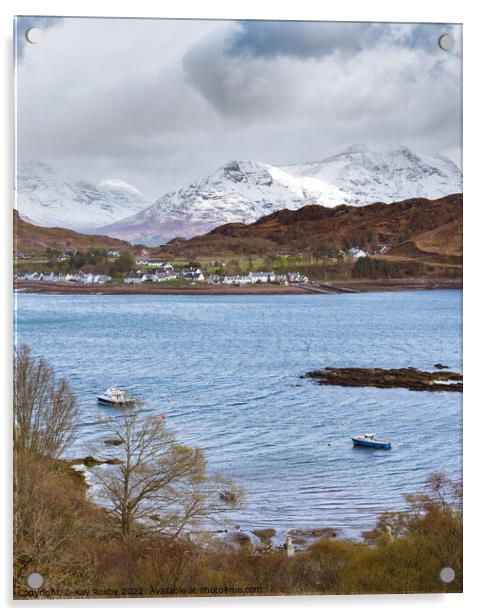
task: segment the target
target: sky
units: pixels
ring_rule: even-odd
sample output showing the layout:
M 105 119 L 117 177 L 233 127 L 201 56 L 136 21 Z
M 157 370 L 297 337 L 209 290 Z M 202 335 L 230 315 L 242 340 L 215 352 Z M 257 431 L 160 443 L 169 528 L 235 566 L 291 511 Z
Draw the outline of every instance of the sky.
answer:
M 422 154 L 442 153 L 461 165 L 461 27 L 456 25 L 414 24 L 126 19 L 19 17 L 17 21 L 16 103 L 18 160 L 39 160 L 54 165 L 66 173 L 96 181 L 116 178 L 130 183 L 154 199 L 206 175 L 231 160 L 255 160 L 277 165 L 320 160 L 358 142 L 377 149 L 401 143 Z M 42 28 L 43 40 L 35 45 L 25 42 L 25 31 L 33 25 Z M 440 34 L 452 33 L 456 41 L 453 51 L 443 51 L 437 44 Z

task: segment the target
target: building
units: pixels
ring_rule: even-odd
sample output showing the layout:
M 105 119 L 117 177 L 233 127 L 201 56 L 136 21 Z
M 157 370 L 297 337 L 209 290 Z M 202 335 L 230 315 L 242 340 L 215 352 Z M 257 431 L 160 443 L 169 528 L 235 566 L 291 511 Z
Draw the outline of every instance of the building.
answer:
M 142 276 L 139 272 L 130 272 L 123 280 L 124 284 L 138 284 L 142 283 L 143 274 Z
M 227 275 L 223 276 L 211 274 L 206 281 L 210 284 L 219 284 L 238 285 L 262 283 L 270 283 L 287 284 L 295 282 L 302 283 L 308 282 L 308 278 L 298 272 L 291 272 L 287 274 L 277 274 L 273 272 L 251 272 L 246 275 Z
M 144 259 L 136 259 L 136 265 L 141 265 L 146 267 L 159 268 L 166 272 L 172 272 L 174 269 L 171 263 L 167 262 L 159 261 L 152 261 Z
M 260 282 L 261 283 L 268 283 L 273 281 L 274 283 L 275 279 L 275 273 L 273 272 L 250 272 L 248 276 L 251 278 L 251 282 L 254 283 Z
M 177 274 L 173 273 L 173 271 L 157 271 L 156 274 L 157 278 L 157 282 L 164 282 L 168 281 L 175 280 L 178 278 Z
M 42 279 L 42 275 L 36 272 L 22 272 L 24 273 L 19 273 L 16 275 L 16 279 L 19 280 L 33 281 L 37 281 Z
M 219 275 L 214 274 L 210 274 L 212 275 L 209 275 L 207 280 L 208 284 L 221 284 L 222 280 L 223 277 Z
M 289 272 L 287 276 L 288 276 L 288 281 L 292 283 L 294 282 L 299 283 L 307 283 L 309 278 L 303 275 L 302 275 L 298 272 Z
M 348 252 L 349 256 L 356 258 L 364 257 L 368 254 L 363 250 L 359 248 L 355 247 L 348 249 Z
M 104 284 L 112 279 L 110 276 L 102 274 L 97 274 L 93 273 L 87 274 L 79 270 L 78 274 L 70 275 L 69 280 L 73 282 L 84 284 Z
M 222 283 L 225 284 L 232 284 L 237 285 L 252 284 L 253 282 L 249 275 L 235 275 L 231 276 L 224 276 L 222 279 Z
M 79 273 L 71 274 L 55 273 L 51 272 L 45 273 L 36 273 L 38 272 L 30 273 L 28 272 L 16 275 L 17 280 L 39 281 L 50 282 L 72 282 L 84 284 L 104 284 L 112 279 L 110 276 L 102 274 L 86 274 L 81 271 L 77 272 Z
M 179 277 L 185 278 L 186 280 L 196 282 L 204 282 L 205 278 L 202 272 L 199 268 L 191 268 L 187 269 L 183 269 Z

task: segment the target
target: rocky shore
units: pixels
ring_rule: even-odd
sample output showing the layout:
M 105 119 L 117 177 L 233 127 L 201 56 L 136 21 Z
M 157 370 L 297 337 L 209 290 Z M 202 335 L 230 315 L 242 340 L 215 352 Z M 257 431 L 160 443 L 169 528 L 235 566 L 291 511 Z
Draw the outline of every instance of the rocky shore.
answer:
M 299 378 L 312 378 L 320 385 L 330 385 L 350 387 L 402 388 L 414 391 L 451 392 L 462 392 L 462 374 L 455 372 L 440 369 L 436 372 L 422 371 L 412 367 L 397 369 L 369 368 L 340 368 L 328 367 L 322 370 L 309 371 Z
M 236 527 L 233 529 L 226 529 L 214 531 L 211 533 L 227 544 L 233 547 L 241 547 L 250 546 L 259 551 L 276 551 L 285 549 L 285 545 L 288 540 L 292 545 L 294 550 L 302 550 L 308 547 L 313 543 L 321 539 L 336 539 L 341 538 L 342 534 L 340 529 L 328 527 L 294 529 L 287 531 L 282 531 L 271 528 L 249 530 Z
M 160 284 L 127 285 L 123 284 L 78 284 L 42 281 L 22 281 L 14 281 L 14 291 L 21 293 L 39 293 L 69 295 L 85 294 L 94 295 L 262 295 L 297 295 L 319 293 L 316 284 L 308 286 L 294 285 L 258 284 L 235 286 L 236 285 L 207 284 L 176 286 L 164 286 Z M 462 289 L 462 280 L 452 280 L 404 279 L 397 280 L 382 279 L 378 280 L 351 280 L 341 283 L 346 292 L 389 292 L 431 290 L 454 289 Z M 328 284 L 320 283 L 322 287 L 338 286 L 338 281 Z
M 40 293 L 64 295 L 194 295 L 290 295 L 312 294 L 313 291 L 292 285 L 259 284 L 237 286 L 233 285 L 201 284 L 193 286 L 189 285 L 177 286 L 164 286 L 160 284 L 145 284 L 137 285 L 115 284 L 77 284 L 54 282 L 42 282 L 19 281 L 15 283 L 14 290 L 19 293 Z

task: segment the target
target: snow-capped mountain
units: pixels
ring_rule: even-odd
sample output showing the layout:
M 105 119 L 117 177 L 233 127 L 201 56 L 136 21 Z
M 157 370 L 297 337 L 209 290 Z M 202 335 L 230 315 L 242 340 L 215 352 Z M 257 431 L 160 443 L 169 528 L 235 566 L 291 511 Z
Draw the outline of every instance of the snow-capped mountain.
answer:
M 296 209 L 309 204 L 321 204 L 329 207 L 341 204 L 364 205 L 378 201 L 391 202 L 413 197 L 436 198 L 462 191 L 462 177 L 458 168 L 451 160 L 439 155 L 429 157 L 420 156 L 404 146 L 393 147 L 382 150 L 371 150 L 362 145 L 355 145 L 332 157 L 300 165 L 277 166 L 251 161 L 231 161 L 210 175 L 176 191 L 167 193 L 145 210 L 118 222 L 99 229 L 101 233 L 125 239 L 147 243 L 161 243 L 176 236 L 188 237 L 206 232 L 221 224 L 239 221 L 249 223 L 280 208 Z
M 315 193 L 322 191 L 324 184 L 335 185 L 343 195 L 343 202 L 349 205 L 366 205 L 376 201 L 391 202 L 412 197 L 438 198 L 449 194 L 462 191 L 462 175 L 456 164 L 442 155 L 422 156 L 416 154 L 408 148 L 403 146 L 390 147 L 383 150 L 370 150 L 364 145 L 353 145 L 336 155 L 317 162 L 281 167 L 283 171 L 294 177 L 296 183 L 300 182 Z M 333 205 L 332 196 L 327 194 L 324 205 L 329 206 Z
M 307 197 L 300 186 L 290 187 L 287 182 L 293 179 L 276 168 L 266 164 L 248 161 L 231 161 L 210 175 L 177 191 L 167 193 L 145 210 L 119 222 L 102 228 L 99 232 L 124 239 L 135 240 L 150 243 L 161 243 L 176 236 L 191 236 L 206 232 L 214 227 L 225 223 L 238 221 L 251 222 L 276 210 L 287 208 L 296 209 L 307 203 Z M 281 181 L 275 175 L 283 176 Z
M 67 177 L 51 166 L 37 161 L 28 161 L 18 165 L 16 184 L 16 208 L 23 219 L 39 225 L 65 227 L 79 231 L 85 231 L 112 223 L 145 209 L 151 201 L 137 189 L 120 180 L 106 180 L 96 184 L 85 179 Z

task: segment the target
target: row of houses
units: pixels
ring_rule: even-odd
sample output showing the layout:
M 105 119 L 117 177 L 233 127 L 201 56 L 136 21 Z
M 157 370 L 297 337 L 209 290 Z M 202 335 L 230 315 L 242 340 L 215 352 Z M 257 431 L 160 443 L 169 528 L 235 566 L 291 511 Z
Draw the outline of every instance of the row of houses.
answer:
M 308 278 L 297 272 L 291 272 L 287 274 L 277 274 L 273 272 L 251 272 L 246 275 L 210 275 L 206 281 L 210 284 L 218 284 L 239 285 L 261 283 L 274 283 L 283 284 L 308 282 Z M 144 271 L 140 270 L 131 272 L 123 279 L 124 284 L 159 283 L 176 280 L 183 280 L 187 282 L 205 282 L 205 276 L 199 268 L 189 268 L 180 270 L 167 270 Z M 80 271 L 74 274 L 33 272 L 23 272 L 16 275 L 16 280 L 55 282 L 71 282 L 85 284 L 104 284 L 111 281 L 113 277 L 103 274 L 85 273 Z
M 87 274 L 81 271 L 77 272 L 79 273 L 74 274 L 52 273 L 54 272 L 48 273 L 26 272 L 17 274 L 16 280 L 34 281 L 57 282 L 72 282 L 84 284 L 104 284 L 112 280 L 110 276 L 102 274 Z
M 280 284 L 299 283 L 304 283 L 308 282 L 308 278 L 302 275 L 298 272 L 291 272 L 287 274 L 277 274 L 274 272 L 250 272 L 249 274 L 243 275 L 209 275 L 207 282 L 210 284 L 231 284 L 238 285 L 262 283 L 276 283 Z
M 152 261 L 144 259 L 136 259 L 136 265 L 140 265 L 155 268 L 159 268 L 166 272 L 173 272 L 174 268 L 171 263 L 162 261 Z
M 205 278 L 202 272 L 199 268 L 190 268 L 186 269 L 180 270 L 169 269 L 157 270 L 153 272 L 140 271 L 130 272 L 123 280 L 124 284 L 140 284 L 146 282 L 151 282 L 156 283 L 177 280 L 185 280 L 189 282 L 204 282 Z

